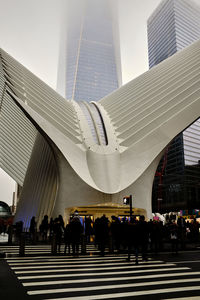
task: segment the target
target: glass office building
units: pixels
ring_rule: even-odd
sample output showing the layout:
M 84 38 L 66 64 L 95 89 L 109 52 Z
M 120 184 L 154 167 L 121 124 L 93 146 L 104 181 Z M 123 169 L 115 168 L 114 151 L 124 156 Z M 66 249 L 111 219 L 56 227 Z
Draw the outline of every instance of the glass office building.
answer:
M 199 208 L 198 199 L 200 199 L 200 122 L 200 118 L 173 140 L 168 147 L 158 167 L 154 181 L 153 194 L 153 211 L 162 211 L 187 208 Z M 196 40 L 200 39 L 200 8 L 197 4 L 190 0 L 163 0 L 153 13 L 148 20 L 148 40 L 149 62 L 150 68 L 192 43 Z
M 58 71 L 58 80 L 57 89 L 65 98 L 80 101 L 96 101 L 118 88 L 121 84 L 121 68 L 119 44 L 117 1 L 105 0 L 67 0 L 67 15 L 65 16 L 66 22 L 64 26 L 64 31 L 61 36 L 66 36 L 66 39 L 62 40 L 60 48 L 60 61 Z

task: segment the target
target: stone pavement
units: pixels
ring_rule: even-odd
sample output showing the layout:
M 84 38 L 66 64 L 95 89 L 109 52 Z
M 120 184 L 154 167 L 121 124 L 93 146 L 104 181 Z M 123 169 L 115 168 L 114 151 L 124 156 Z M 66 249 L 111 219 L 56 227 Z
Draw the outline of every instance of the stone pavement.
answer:
M 21 300 L 26 299 L 35 300 L 39 299 L 60 300 L 121 299 L 151 300 L 166 299 L 188 299 L 186 300 L 200 299 L 200 250 L 194 250 L 181 251 L 176 255 L 170 252 L 165 251 L 154 255 L 149 255 L 149 260 L 146 262 L 139 259 L 139 265 L 135 265 L 135 260 L 133 255 L 130 262 L 126 261 L 127 255 L 123 254 L 110 254 L 106 253 L 105 257 L 100 257 L 95 250 L 94 245 L 89 245 L 87 249 L 88 254 L 75 257 L 64 255 L 62 247 L 62 254 L 55 256 L 47 255 L 48 245 L 38 245 L 36 246 L 30 246 L 25 257 L 18 257 L 16 251 L 16 246 L 11 246 L 5 249 L 10 254 L 5 258 L 0 260 L 0 300 L 6 300 L 17 299 Z

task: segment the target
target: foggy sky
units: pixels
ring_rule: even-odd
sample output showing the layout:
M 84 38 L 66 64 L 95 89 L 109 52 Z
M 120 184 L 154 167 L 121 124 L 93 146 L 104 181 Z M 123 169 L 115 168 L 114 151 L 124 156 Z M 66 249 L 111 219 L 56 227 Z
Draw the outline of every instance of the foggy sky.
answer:
M 54 89 L 56 88 L 57 71 L 61 17 L 67 0 L 0 0 L 0 47 L 6 51 Z M 146 25 L 147 19 L 161 1 L 162 0 L 119 0 L 119 7 L 120 17 L 119 21 L 120 27 L 122 69 L 123 84 L 127 82 L 148 70 L 147 38 Z M 14 183 L 0 168 L 0 201 L 4 201 L 11 204 L 14 187 Z M 198 5 L 200 0 L 194 0 Z

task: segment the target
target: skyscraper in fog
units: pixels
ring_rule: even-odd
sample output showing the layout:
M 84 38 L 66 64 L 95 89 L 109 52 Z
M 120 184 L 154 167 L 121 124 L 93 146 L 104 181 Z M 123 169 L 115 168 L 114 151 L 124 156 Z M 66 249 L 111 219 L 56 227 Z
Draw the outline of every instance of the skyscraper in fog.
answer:
M 199 119 L 175 138 L 169 146 L 157 170 L 156 177 L 154 181 L 153 200 L 154 198 L 154 210 L 161 208 L 165 209 L 182 208 L 195 208 L 199 207 L 198 200 L 200 197 L 200 135 L 200 119 Z M 163 0 L 153 13 L 148 20 L 148 36 L 149 58 L 149 64 L 150 68 L 192 43 L 196 40 L 200 38 L 200 7 L 189 0 Z M 195 77 L 191 85 L 195 84 Z
M 118 22 L 117 9 L 117 1 L 105 0 L 67 0 L 66 21 L 62 35 L 65 38 L 61 41 L 60 50 L 57 90 L 66 98 L 78 101 L 93 101 L 98 100 L 118 88 L 121 84 L 121 68 L 119 44 Z

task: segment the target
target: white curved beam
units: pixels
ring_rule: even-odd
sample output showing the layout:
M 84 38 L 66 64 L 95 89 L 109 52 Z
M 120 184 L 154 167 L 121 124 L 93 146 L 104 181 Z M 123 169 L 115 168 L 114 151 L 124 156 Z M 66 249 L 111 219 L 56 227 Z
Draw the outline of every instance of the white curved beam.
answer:
M 3 64 L 5 75 L 7 79 L 6 83 L 13 92 L 12 96 L 29 116 L 50 138 L 63 154 L 66 159 L 81 179 L 95 189 L 105 193 L 117 193 L 127 188 L 140 178 L 172 139 L 199 117 L 200 107 L 200 40 L 192 45 L 176 54 L 103 99 L 96 103 L 99 110 L 108 140 L 108 145 L 100 145 L 93 140 L 90 127 L 83 112 L 77 103 L 63 99 L 3 51 L 2 56 L 7 64 Z

